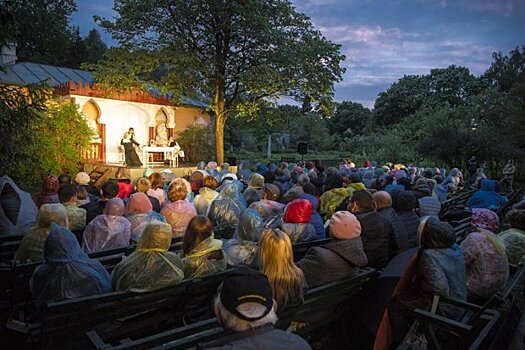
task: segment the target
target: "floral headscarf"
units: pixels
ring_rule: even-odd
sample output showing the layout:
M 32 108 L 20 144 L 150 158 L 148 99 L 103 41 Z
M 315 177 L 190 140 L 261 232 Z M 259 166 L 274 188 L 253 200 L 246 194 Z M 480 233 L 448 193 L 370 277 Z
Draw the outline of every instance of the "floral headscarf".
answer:
M 472 208 L 471 229 L 474 230 L 479 228 L 488 230 L 494 233 L 498 231 L 499 225 L 499 219 L 498 215 L 494 212 L 488 209 L 482 208 L 477 208 L 473 209 Z

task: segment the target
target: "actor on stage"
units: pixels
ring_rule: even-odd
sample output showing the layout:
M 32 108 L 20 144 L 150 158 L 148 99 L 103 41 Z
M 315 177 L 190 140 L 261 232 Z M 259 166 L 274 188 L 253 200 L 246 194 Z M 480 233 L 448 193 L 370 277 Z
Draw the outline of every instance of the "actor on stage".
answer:
M 130 128 L 128 132 L 125 133 L 123 138 L 121 141 L 121 145 L 123 145 L 125 154 L 125 162 L 127 166 L 132 167 L 138 167 L 143 166 L 134 148 L 134 145 L 141 146 L 138 142 L 134 140 L 133 135 L 133 128 Z

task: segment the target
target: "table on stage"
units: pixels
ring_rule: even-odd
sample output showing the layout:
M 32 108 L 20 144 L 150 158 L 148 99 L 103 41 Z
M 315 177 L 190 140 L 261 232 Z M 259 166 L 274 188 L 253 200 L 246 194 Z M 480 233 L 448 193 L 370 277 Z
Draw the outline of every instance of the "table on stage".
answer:
M 171 155 L 170 160 L 170 166 L 178 167 L 178 158 L 179 150 L 176 149 L 176 147 L 159 147 L 145 146 L 142 148 L 143 158 L 142 162 L 144 167 L 148 167 L 150 165 L 155 162 L 149 160 L 149 153 L 164 153 L 164 159 L 166 160 L 168 154 Z

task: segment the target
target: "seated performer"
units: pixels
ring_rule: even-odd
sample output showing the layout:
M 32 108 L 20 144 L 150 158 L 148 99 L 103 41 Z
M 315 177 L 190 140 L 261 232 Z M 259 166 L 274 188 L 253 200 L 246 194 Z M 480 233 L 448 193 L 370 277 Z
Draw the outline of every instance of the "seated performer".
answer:
M 130 127 L 130 131 L 126 132 L 122 140 L 121 141 L 121 145 L 124 146 L 125 158 L 125 162 L 127 166 L 134 167 L 138 167 L 143 166 L 134 148 L 134 145 L 141 146 L 138 142 L 134 140 L 134 134 L 131 130 L 133 129 Z

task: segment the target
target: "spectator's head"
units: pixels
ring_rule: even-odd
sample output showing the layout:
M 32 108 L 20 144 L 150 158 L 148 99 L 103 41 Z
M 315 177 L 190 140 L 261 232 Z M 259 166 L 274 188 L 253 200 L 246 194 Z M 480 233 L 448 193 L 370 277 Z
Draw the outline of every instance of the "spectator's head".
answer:
M 90 176 L 85 172 L 79 172 L 75 177 L 75 181 L 77 184 L 82 186 L 89 185 L 90 180 Z
M 142 178 L 137 179 L 136 184 L 136 191 L 139 192 L 143 193 L 147 193 L 148 190 L 151 189 L 151 183 L 148 178 L 144 177 L 140 177 Z
M 335 238 L 341 240 L 346 240 L 354 238 L 360 236 L 361 232 L 361 227 L 360 223 L 356 217 L 351 213 L 347 211 L 336 211 L 330 219 L 330 235 Z
M 411 186 L 411 182 L 408 178 L 404 177 L 397 180 L 397 182 L 398 184 L 403 186 L 406 190 L 410 190 Z
M 273 184 L 268 184 L 268 183 L 264 185 L 263 190 L 262 198 L 264 199 L 276 201 L 279 198 L 280 194 L 280 190 L 278 186 Z
M 512 228 L 514 228 L 525 231 L 525 209 L 512 209 L 514 210 L 511 210 L 506 214 L 506 218 L 509 222 Z
M 168 197 L 171 202 L 174 202 L 180 200 L 185 200 L 186 197 L 188 193 L 188 190 L 185 181 L 182 179 L 178 178 L 173 181 L 172 182 L 169 187 L 168 192 Z
M 206 166 L 206 170 L 213 171 L 217 170 L 218 165 L 217 162 L 213 161 L 209 161 Z
M 151 187 L 154 191 L 155 190 L 159 188 L 162 189 L 164 185 L 164 181 L 162 177 L 159 173 L 155 172 L 149 175 L 149 179 L 151 183 Z
M 123 216 L 125 212 L 125 205 L 123 201 L 119 198 L 111 198 L 107 203 L 104 208 L 103 213 L 104 215 L 113 216 Z
M 349 211 L 353 213 L 368 210 L 374 210 L 376 207 L 372 195 L 368 191 L 364 190 L 355 190 L 352 194 L 348 208 Z
M 40 208 L 37 216 L 36 223 L 39 228 L 50 228 L 52 222 L 64 227 L 68 227 L 69 225 L 67 213 L 65 208 L 62 204 L 56 203 L 51 204 L 43 204 Z
M 225 172 L 229 172 L 230 170 L 230 164 L 226 162 L 225 162 L 220 165 L 220 167 L 221 171 Z
M 422 173 L 422 176 L 428 179 L 432 178 L 432 170 L 430 168 L 426 168 Z
M 383 185 L 386 186 L 392 184 L 393 184 L 394 180 L 394 177 L 392 175 L 388 174 L 386 174 L 383 178 Z
M 298 185 L 303 186 L 308 183 L 310 183 L 310 177 L 306 174 L 302 174 L 300 175 L 299 176 L 297 182 Z
M 306 224 L 310 222 L 311 216 L 313 209 L 313 205 L 309 200 L 305 199 L 296 199 L 287 204 L 285 209 L 283 217 L 283 221 L 286 223 L 301 224 Z
M 113 180 L 109 180 L 104 183 L 101 188 L 101 193 L 102 199 L 107 200 L 108 200 L 117 196 L 119 190 L 118 183 L 117 181 Z
M 215 190 L 219 185 L 218 181 L 212 176 L 208 176 L 203 179 L 203 184 L 202 182 L 203 187 L 205 187 Z
M 413 192 L 409 191 L 400 190 L 396 190 L 391 193 L 391 197 L 392 207 L 398 212 L 407 212 L 411 211 L 415 209 L 417 204 L 417 200 Z
M 266 183 L 273 183 L 275 180 L 275 171 L 271 171 L 267 170 L 263 175 L 265 184 Z
M 303 187 L 303 191 L 308 194 L 312 195 L 316 195 L 316 189 L 315 185 L 310 182 L 311 183 L 306 183 L 306 184 L 301 187 Z
M 43 185 L 42 186 L 42 193 L 45 194 L 57 194 L 60 186 L 58 179 L 56 176 L 48 176 L 44 181 Z
M 58 180 L 60 185 L 65 184 L 71 184 L 71 176 L 68 174 L 64 173 L 60 175 L 59 174 Z
M 360 183 L 361 181 L 361 179 L 358 173 L 352 173 L 351 175 L 350 173 L 349 179 L 349 183 Z
M 151 202 L 145 193 L 139 192 L 135 192 L 137 193 L 132 194 L 129 199 L 126 205 L 126 215 L 139 214 L 145 214 L 150 213 L 153 209 Z
M 384 191 L 378 191 L 373 194 L 373 199 L 378 210 L 379 209 L 387 208 L 392 206 L 392 198 L 390 194 L 388 192 Z
M 233 273 L 225 278 L 219 287 L 214 305 L 214 312 L 222 327 L 238 332 L 242 332 L 248 330 L 258 328 L 267 324 L 275 324 L 277 320 L 277 316 L 275 312 L 276 306 L 273 298 L 272 289 L 267 277 L 260 273 L 246 269 Z
M 200 243 L 211 236 L 213 233 L 213 229 L 211 221 L 205 216 L 197 215 L 191 219 L 186 229 L 185 234 L 183 238 L 183 252 L 185 255 L 188 254 Z
M 302 286 L 304 278 L 302 271 L 293 263 L 293 252 L 291 242 L 289 236 L 279 229 L 268 229 L 263 232 L 261 239 L 260 246 L 259 261 L 260 271 L 267 276 L 273 291 L 274 297 L 277 302 L 278 307 L 283 307 L 289 302 L 298 297 L 302 299 Z
M 327 176 L 325 187 L 325 190 L 328 190 L 338 188 L 342 188 L 343 186 L 343 178 L 341 175 L 332 173 Z
M 255 189 L 259 189 L 263 187 L 264 185 L 264 177 L 258 173 L 253 173 L 250 178 L 249 188 L 250 187 L 255 188 Z
M 172 228 L 169 224 L 158 221 L 151 221 L 145 228 L 139 242 L 137 246 L 137 250 L 164 251 L 168 251 L 171 245 L 172 237 Z
M 240 240 L 255 242 L 260 242 L 262 232 L 264 228 L 264 220 L 261 215 L 257 210 L 253 209 L 245 209 L 241 214 L 239 218 L 239 223 L 237 229 L 237 234 Z
M 69 183 L 70 184 L 65 184 L 61 185 L 58 192 L 58 196 L 60 201 L 60 203 L 66 204 L 67 203 L 72 203 L 76 202 L 77 198 L 77 186 L 74 185 Z
M 471 230 L 476 231 L 474 230 L 483 229 L 496 233 L 499 229 L 499 219 L 498 215 L 494 212 L 488 209 L 482 208 L 472 208 L 471 226 Z
M 206 166 L 206 163 L 203 161 L 201 161 L 197 163 L 196 169 L 199 170 L 205 170 Z
M 77 189 L 77 193 L 76 194 L 77 200 L 83 201 L 88 199 L 89 197 L 87 190 L 84 186 L 79 186 L 75 189 Z
M 427 216 L 422 218 L 418 227 L 417 236 L 418 243 L 422 248 L 435 249 L 444 249 L 452 247 L 457 240 L 452 227 L 447 223 L 441 221 L 435 217 Z

